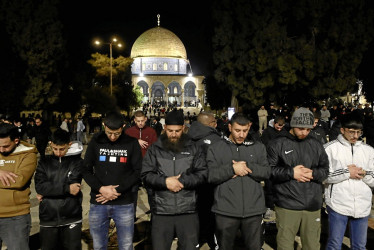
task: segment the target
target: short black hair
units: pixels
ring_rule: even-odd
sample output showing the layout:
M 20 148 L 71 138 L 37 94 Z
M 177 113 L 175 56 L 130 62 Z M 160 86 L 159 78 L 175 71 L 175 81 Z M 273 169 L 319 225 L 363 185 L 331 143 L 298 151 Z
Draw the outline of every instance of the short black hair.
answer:
M 107 113 L 106 117 L 104 121 L 105 126 L 112 130 L 116 130 L 123 127 L 124 123 L 125 125 L 124 117 L 120 112 L 114 111 L 110 111 L 112 112 Z
M 69 144 L 71 140 L 70 141 L 70 136 L 69 132 L 66 131 L 59 128 L 52 134 L 52 140 L 51 138 L 52 143 L 56 144 L 57 145 L 62 145 Z
M 238 125 L 244 126 L 250 123 L 251 123 L 251 122 L 250 118 L 246 115 L 242 113 L 238 112 L 240 113 L 236 113 L 231 117 L 230 122 L 230 124 L 233 125 L 235 123 L 240 124 Z
M 352 112 L 352 113 L 347 114 L 343 116 L 341 120 L 342 128 L 355 129 L 363 130 L 363 123 L 360 117 L 356 112 Z
M 20 138 L 20 136 L 17 127 L 12 124 L 8 123 L 0 123 L 0 138 L 5 138 L 10 137 L 10 138 L 13 142 L 16 138 Z
M 285 120 L 284 116 L 278 115 L 274 118 L 274 124 L 278 123 L 278 124 L 282 123 L 280 124 L 285 124 Z

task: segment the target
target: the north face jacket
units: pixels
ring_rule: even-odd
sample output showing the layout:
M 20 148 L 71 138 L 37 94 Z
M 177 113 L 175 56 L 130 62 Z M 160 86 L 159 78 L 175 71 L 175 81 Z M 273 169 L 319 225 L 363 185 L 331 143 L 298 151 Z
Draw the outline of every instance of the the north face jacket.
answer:
M 182 151 L 177 153 L 164 149 L 160 138 L 149 148 L 143 160 L 141 177 L 144 184 L 148 191 L 151 209 L 153 213 L 161 215 L 173 215 L 191 213 L 196 213 L 196 190 L 198 186 L 206 182 L 207 172 L 205 157 L 201 148 L 190 140 L 189 136 L 185 135 L 187 138 Z M 179 181 L 185 186 L 182 190 L 176 193 L 168 190 L 166 184 L 166 178 L 172 176 L 177 176 L 180 175 Z

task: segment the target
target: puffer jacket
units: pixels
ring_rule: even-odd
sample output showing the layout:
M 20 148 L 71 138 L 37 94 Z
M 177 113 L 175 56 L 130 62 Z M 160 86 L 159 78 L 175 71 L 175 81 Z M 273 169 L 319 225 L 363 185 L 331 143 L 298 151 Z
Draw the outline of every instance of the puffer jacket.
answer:
M 263 214 L 266 210 L 263 189 L 261 185 L 261 181 L 269 178 L 270 174 L 270 168 L 267 161 L 266 154 L 266 147 L 261 143 L 250 140 L 238 145 L 232 142 L 229 138 L 226 137 L 208 148 L 207 161 L 209 171 L 208 176 L 208 182 L 216 185 L 214 193 L 214 203 L 212 209 L 213 212 L 224 215 L 243 218 L 251 216 Z M 245 176 L 237 176 L 234 178 L 233 160 L 238 161 L 246 161 L 247 165 L 253 172 Z
M 347 216 L 351 216 L 355 218 L 360 218 L 368 216 L 371 212 L 372 200 L 372 192 L 370 187 L 374 187 L 374 149 L 370 146 L 362 143 L 362 141 L 358 141 L 353 145 L 342 136 L 344 135 L 339 135 L 337 139 L 329 143 L 325 144 L 325 149 L 329 158 L 330 165 L 328 177 L 326 181 L 325 194 L 325 203 L 337 213 Z M 366 172 L 366 176 L 362 179 L 350 179 L 350 174 L 348 168 L 352 163 L 359 167 L 363 168 Z
M 35 188 L 37 193 L 43 195 L 42 201 L 39 205 L 39 210 L 40 226 L 60 226 L 78 222 L 82 220 L 82 193 L 80 192 L 75 196 L 70 194 L 70 184 L 77 183 L 81 183 L 82 177 L 81 172 L 83 164 L 83 160 L 81 156 L 83 149 L 82 143 L 77 141 L 73 143 L 64 157 L 57 157 L 53 155 L 47 156 L 44 160 L 40 160 L 37 167 L 35 175 Z
M 269 164 L 272 169 L 272 173 L 271 177 L 274 193 L 274 201 L 276 206 L 292 210 L 299 210 L 316 211 L 322 208 L 323 194 L 323 187 L 322 182 L 327 178 L 329 166 L 328 158 L 322 144 L 314 138 L 309 136 L 302 140 L 300 140 L 288 132 L 285 136 L 276 138 L 267 146 Z M 293 168 L 298 165 L 302 165 L 313 170 L 313 179 L 309 182 L 299 182 L 294 179 L 294 173 Z
M 162 215 L 172 215 L 194 213 L 196 212 L 196 190 L 198 186 L 206 182 L 207 173 L 207 169 L 204 155 L 201 148 L 194 144 L 188 136 L 184 135 L 187 138 L 182 151 L 178 153 L 170 151 L 164 149 L 162 144 L 161 137 L 149 148 L 143 160 L 141 176 L 144 184 L 148 192 L 152 213 Z M 181 175 L 178 180 L 185 186 L 182 190 L 176 193 L 168 190 L 166 184 L 166 177 Z

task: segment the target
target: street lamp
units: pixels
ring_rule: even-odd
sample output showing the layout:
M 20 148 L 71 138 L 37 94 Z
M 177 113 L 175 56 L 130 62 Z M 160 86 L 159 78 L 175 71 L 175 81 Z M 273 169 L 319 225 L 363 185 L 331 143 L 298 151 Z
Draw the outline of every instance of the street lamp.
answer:
M 117 47 L 122 47 L 122 44 L 118 42 L 119 41 L 115 38 L 113 38 L 110 42 L 106 43 L 102 43 L 104 44 L 108 44 L 110 48 L 110 94 L 112 97 L 112 77 L 113 65 L 112 60 L 113 62 L 112 53 L 112 48 L 113 44 L 119 46 Z M 100 41 L 96 40 L 95 43 L 96 45 L 100 45 L 101 43 Z

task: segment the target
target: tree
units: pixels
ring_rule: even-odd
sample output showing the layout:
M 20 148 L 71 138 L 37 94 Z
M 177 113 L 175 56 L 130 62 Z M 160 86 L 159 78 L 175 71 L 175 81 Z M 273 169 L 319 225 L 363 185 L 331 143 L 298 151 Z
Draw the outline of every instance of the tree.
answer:
M 217 110 L 226 108 L 230 106 L 231 98 L 231 92 L 228 86 L 215 80 L 216 79 L 212 76 L 207 76 L 204 80 L 203 84 L 206 86 L 207 97 L 207 101 L 213 110 Z
M 23 102 L 26 107 L 34 110 L 43 109 L 47 109 L 58 100 L 60 89 L 62 83 L 59 73 L 65 66 L 63 58 L 64 54 L 64 41 L 62 35 L 62 26 L 58 19 L 58 13 L 57 8 L 58 0 L 29 1 L 25 0 L 4 0 L 1 5 L 1 15 L 7 31 L 14 46 L 13 49 L 20 59 L 26 63 L 25 73 L 27 79 L 25 95 Z
M 136 107 L 140 105 L 137 99 L 137 95 L 134 91 L 133 85 L 131 83 L 131 66 L 133 59 L 120 56 L 117 58 L 113 58 L 112 72 L 113 78 L 113 94 L 111 102 L 116 104 L 119 108 L 130 112 L 131 107 Z M 87 62 L 96 70 L 96 74 L 99 85 L 104 90 L 108 90 L 109 94 L 110 70 L 110 59 L 107 55 L 103 55 L 99 53 L 91 54 L 91 59 Z M 86 100 L 90 100 L 87 97 Z
M 319 1 L 301 0 L 297 1 L 287 0 L 238 0 L 234 1 L 226 0 L 220 0 L 218 4 L 214 4 L 213 17 L 215 24 L 213 40 L 213 60 L 216 66 L 215 77 L 217 81 L 226 83 L 242 105 L 253 108 L 270 101 L 280 103 L 296 104 L 313 99 L 321 99 L 343 95 L 354 89 L 358 73 L 357 69 L 368 46 L 372 39 L 373 29 L 373 15 L 365 0 Z

